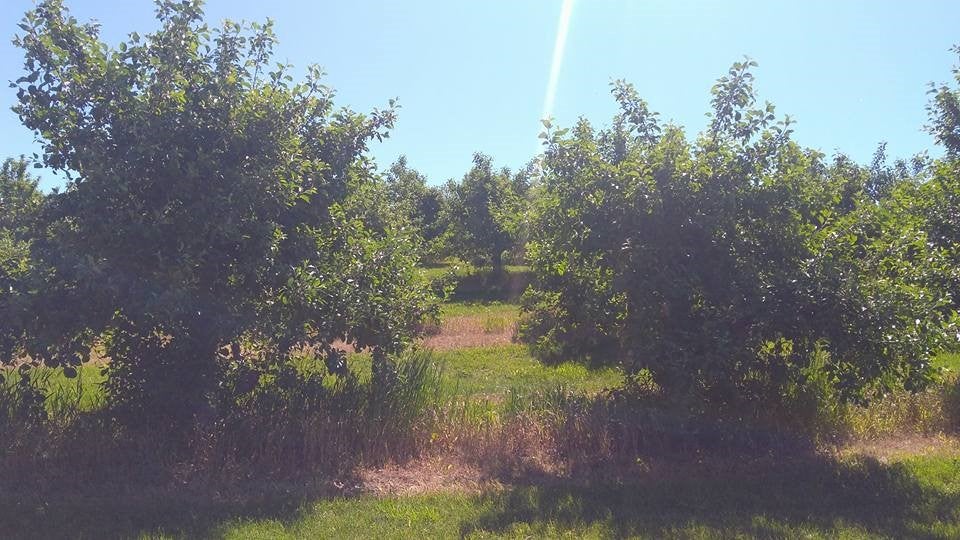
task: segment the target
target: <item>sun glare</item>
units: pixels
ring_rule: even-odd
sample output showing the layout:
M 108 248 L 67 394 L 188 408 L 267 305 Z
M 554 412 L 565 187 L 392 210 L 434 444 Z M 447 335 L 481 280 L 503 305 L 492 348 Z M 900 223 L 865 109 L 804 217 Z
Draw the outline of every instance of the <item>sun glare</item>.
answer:
M 571 17 L 575 0 L 564 0 L 559 18 L 548 83 L 545 96 L 543 110 L 541 117 L 543 119 L 552 117 L 560 73 L 562 65 Z

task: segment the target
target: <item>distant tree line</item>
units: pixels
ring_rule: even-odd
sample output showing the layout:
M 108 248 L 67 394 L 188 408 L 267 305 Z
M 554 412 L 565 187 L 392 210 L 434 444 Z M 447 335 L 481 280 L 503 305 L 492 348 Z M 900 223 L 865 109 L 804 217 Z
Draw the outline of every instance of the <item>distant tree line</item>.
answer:
M 409 167 L 405 156 L 400 158 L 386 172 L 385 179 L 395 210 L 405 216 L 410 224 L 418 231 L 423 243 L 421 254 L 424 262 L 435 262 L 452 256 L 482 267 L 491 267 L 495 273 L 502 272 L 505 261 L 522 263 L 533 173 L 528 168 L 515 174 L 505 167 L 495 171 L 491 157 L 478 153 L 473 157 L 473 165 L 460 181 L 451 179 L 441 186 L 430 186 L 423 175 Z

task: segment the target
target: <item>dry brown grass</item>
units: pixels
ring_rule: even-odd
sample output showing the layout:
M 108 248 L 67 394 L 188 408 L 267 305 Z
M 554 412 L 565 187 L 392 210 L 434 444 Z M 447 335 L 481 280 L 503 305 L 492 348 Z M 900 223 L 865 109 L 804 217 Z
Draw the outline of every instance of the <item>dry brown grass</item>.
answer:
M 679 449 L 672 451 L 636 452 L 620 446 L 607 434 L 598 440 L 588 440 L 585 433 L 572 433 L 569 426 L 550 426 L 537 417 L 522 415 L 505 421 L 445 430 L 443 440 L 436 440 L 429 453 L 413 460 L 360 470 L 355 491 L 380 495 L 405 495 L 444 492 L 480 493 L 494 491 L 532 482 L 542 484 L 553 482 L 627 482 L 641 478 L 661 478 L 665 480 L 697 474 L 724 475 L 752 474 L 756 471 L 818 461 L 835 461 L 854 462 L 864 458 L 885 464 L 916 456 L 939 456 L 960 457 L 960 437 L 948 434 L 902 436 L 852 441 L 839 448 L 821 447 L 738 452 Z
M 437 350 L 449 350 L 472 347 L 492 346 L 512 343 L 515 333 L 515 321 L 506 317 L 485 315 L 471 315 L 467 316 L 448 317 L 444 320 L 436 334 L 426 336 L 422 342 L 424 346 Z
M 441 492 L 480 493 L 503 486 L 498 480 L 492 478 L 479 467 L 466 462 L 455 455 L 443 455 L 430 457 L 401 464 L 391 464 L 381 467 L 361 470 L 358 475 L 360 491 L 379 495 L 410 495 Z
M 426 348 L 441 351 L 508 344 L 514 342 L 516 333 L 516 318 L 499 315 L 491 315 L 482 314 L 474 315 L 445 317 L 440 325 L 433 323 L 424 326 L 424 337 L 419 340 L 419 344 Z M 352 345 L 339 340 L 333 342 L 331 346 L 344 350 L 354 350 Z
M 835 452 L 841 456 L 865 456 L 873 458 L 882 463 L 886 463 L 904 457 L 918 455 L 951 455 L 960 456 L 960 439 L 955 435 L 940 433 L 936 434 L 925 434 L 903 435 L 866 440 L 852 441 Z
M 461 434 L 458 447 L 410 461 L 360 470 L 350 492 L 374 494 L 378 496 L 415 495 L 431 493 L 489 493 L 532 482 L 545 485 L 554 482 L 572 483 L 605 481 L 622 482 L 640 479 L 662 478 L 666 481 L 695 474 L 723 475 L 754 474 L 756 469 L 784 467 L 794 463 L 837 459 L 850 463 L 865 458 L 884 464 L 916 456 L 945 456 L 960 457 L 960 438 L 946 435 L 903 437 L 853 442 L 839 449 L 824 448 L 812 453 L 742 455 L 733 454 L 649 455 L 636 458 L 628 462 L 621 460 L 593 464 L 590 468 L 571 467 L 572 463 L 564 457 L 540 424 L 519 421 L 493 429 L 479 430 L 471 434 Z

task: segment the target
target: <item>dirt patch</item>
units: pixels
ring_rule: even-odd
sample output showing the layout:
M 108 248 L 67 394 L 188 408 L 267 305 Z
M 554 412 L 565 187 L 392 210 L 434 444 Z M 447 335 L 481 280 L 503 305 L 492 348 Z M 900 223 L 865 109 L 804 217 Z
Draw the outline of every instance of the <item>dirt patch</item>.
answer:
M 913 455 L 960 455 L 960 439 L 954 436 L 940 434 L 934 435 L 922 435 L 918 434 L 859 441 L 849 444 L 838 450 L 838 454 L 844 456 L 851 456 L 860 455 L 874 458 L 883 463 L 900 458 Z
M 499 490 L 513 485 L 593 484 L 599 481 L 617 483 L 661 479 L 665 481 L 694 475 L 708 478 L 764 475 L 763 471 L 795 470 L 830 462 L 837 458 L 868 457 L 886 465 L 911 456 L 934 455 L 960 455 L 960 438 L 944 435 L 910 435 L 852 443 L 839 449 L 786 455 L 736 456 L 646 456 L 631 462 L 598 462 L 586 467 L 565 467 L 553 462 L 542 441 L 535 443 L 531 440 L 477 441 L 485 448 L 473 449 L 465 447 L 400 465 L 392 465 L 360 471 L 351 492 L 386 496 L 452 492 L 475 494 Z
M 483 315 L 472 315 L 446 318 L 443 322 L 438 333 L 427 337 L 422 340 L 424 346 L 437 350 L 448 350 L 472 347 L 492 346 L 512 343 L 515 335 L 515 321 L 514 317 Z
M 429 328 L 426 335 L 418 341 L 423 346 L 430 349 L 443 351 L 474 347 L 493 346 L 514 343 L 516 333 L 516 321 L 515 317 L 492 315 L 471 315 L 444 318 L 440 326 Z M 330 345 L 341 350 L 354 351 L 354 346 L 337 339 Z
M 389 465 L 381 468 L 364 470 L 359 473 L 360 484 L 360 491 L 379 495 L 408 495 L 439 492 L 477 493 L 501 487 L 500 483 L 484 474 L 479 468 L 465 463 L 452 456 L 447 457 L 434 457 L 402 465 Z

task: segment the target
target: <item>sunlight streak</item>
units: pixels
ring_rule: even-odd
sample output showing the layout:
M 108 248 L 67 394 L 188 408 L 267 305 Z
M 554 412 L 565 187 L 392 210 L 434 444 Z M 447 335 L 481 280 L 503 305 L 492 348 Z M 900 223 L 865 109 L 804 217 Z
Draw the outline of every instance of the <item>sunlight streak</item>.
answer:
M 561 9 L 557 30 L 548 82 L 541 119 L 552 117 L 561 67 L 563 61 L 570 20 L 572 13 L 575 0 L 564 0 Z

